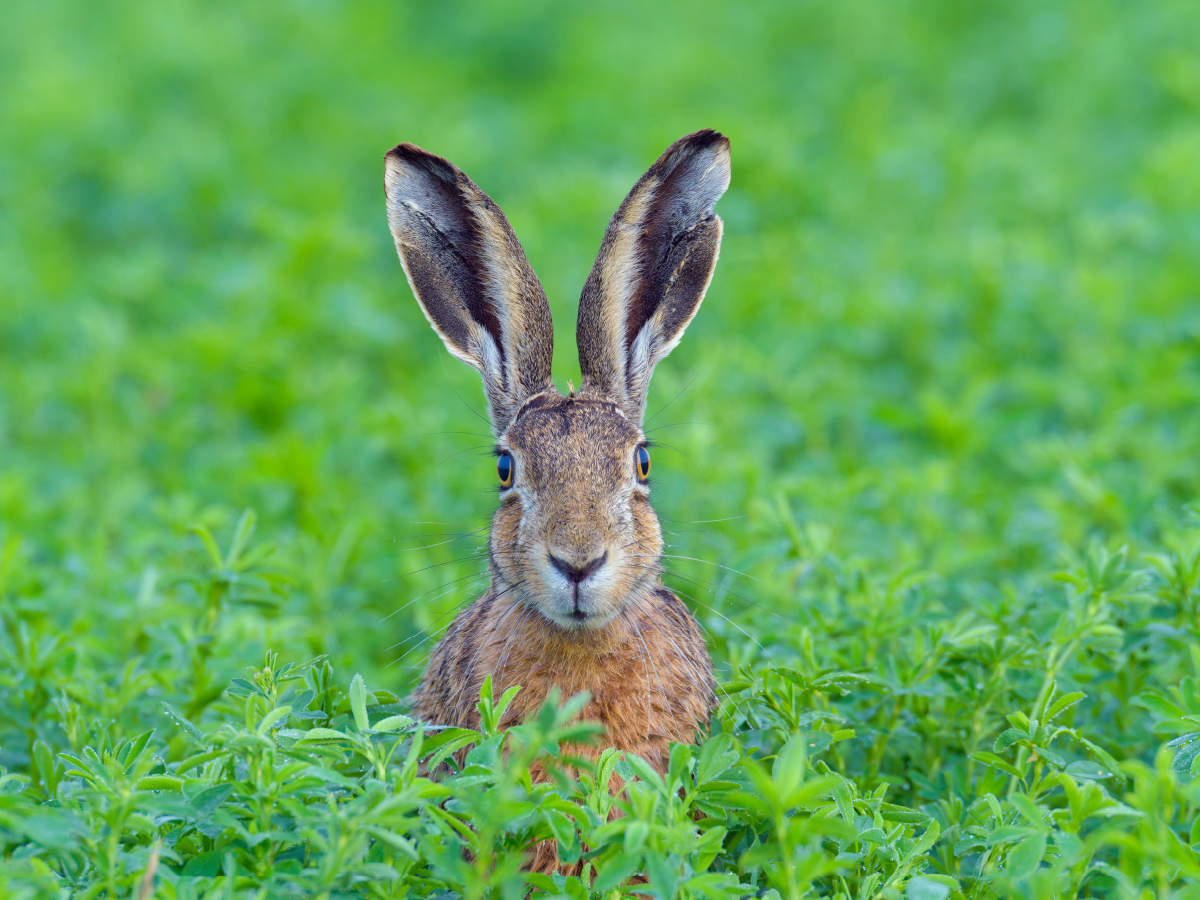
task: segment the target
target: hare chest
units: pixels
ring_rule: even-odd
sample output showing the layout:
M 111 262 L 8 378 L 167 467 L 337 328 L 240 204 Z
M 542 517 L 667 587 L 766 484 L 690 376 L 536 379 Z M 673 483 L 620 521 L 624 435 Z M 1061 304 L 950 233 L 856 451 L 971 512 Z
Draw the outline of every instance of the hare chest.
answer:
M 434 724 L 478 728 L 479 718 L 476 706 L 483 680 L 491 674 L 496 697 L 514 684 L 523 688 L 505 713 L 504 726 L 517 724 L 536 713 L 551 690 L 557 687 L 564 699 L 586 690 L 592 697 L 581 715 L 606 727 L 606 744 L 640 755 L 661 771 L 666 766 L 669 742 L 691 742 L 699 728 L 705 727 L 716 698 L 710 658 L 694 618 L 679 599 L 662 587 L 643 601 L 625 610 L 605 627 L 592 630 L 567 630 L 548 625 L 532 607 L 489 593 L 460 614 L 434 652 L 415 699 L 414 712 Z

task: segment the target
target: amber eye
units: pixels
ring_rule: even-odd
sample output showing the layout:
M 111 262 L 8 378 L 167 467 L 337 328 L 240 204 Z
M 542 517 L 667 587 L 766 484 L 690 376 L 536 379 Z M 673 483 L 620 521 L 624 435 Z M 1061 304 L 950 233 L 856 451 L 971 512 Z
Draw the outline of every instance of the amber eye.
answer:
M 507 488 L 511 486 L 513 482 L 514 467 L 512 456 L 506 453 L 499 454 L 497 465 L 497 473 L 502 487 Z
M 651 466 L 650 456 L 646 447 L 640 445 L 636 451 L 635 457 L 637 474 L 639 481 L 646 481 L 649 475 Z

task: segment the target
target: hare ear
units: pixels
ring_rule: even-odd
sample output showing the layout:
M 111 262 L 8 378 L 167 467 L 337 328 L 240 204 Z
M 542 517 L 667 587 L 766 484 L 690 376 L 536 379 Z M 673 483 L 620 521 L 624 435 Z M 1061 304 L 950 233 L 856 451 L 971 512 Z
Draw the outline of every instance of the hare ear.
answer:
M 583 391 L 599 394 L 617 403 L 631 421 L 641 423 L 652 370 L 675 346 L 698 309 L 715 269 L 723 225 L 712 209 L 730 183 L 729 139 L 714 131 L 705 129 L 676 141 L 640 179 L 611 220 L 596 261 L 582 292 L 577 331 Z
M 482 376 L 494 432 L 500 436 L 523 401 L 552 387 L 551 372 L 553 334 L 550 310 L 544 292 L 509 224 L 497 205 L 456 166 L 411 144 L 403 143 L 386 153 L 385 182 L 389 223 L 399 256 L 412 289 L 425 314 L 451 354 L 478 369 Z

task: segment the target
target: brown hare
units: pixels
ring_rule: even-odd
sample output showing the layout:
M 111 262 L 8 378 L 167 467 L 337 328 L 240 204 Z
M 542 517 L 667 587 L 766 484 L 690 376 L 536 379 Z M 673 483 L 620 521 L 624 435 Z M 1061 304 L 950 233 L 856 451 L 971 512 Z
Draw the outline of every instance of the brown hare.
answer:
M 582 715 L 605 725 L 608 745 L 637 753 L 661 771 L 667 766 L 669 741 L 690 742 L 707 721 L 716 699 L 711 661 L 698 625 L 686 607 L 661 581 L 662 534 L 649 500 L 650 459 L 642 423 L 652 371 L 677 343 L 700 305 L 717 262 L 723 224 L 713 208 L 730 181 L 729 141 L 707 129 L 674 142 L 637 183 L 612 219 L 582 294 L 576 332 L 583 383 L 578 391 L 560 395 L 551 380 L 552 322 L 544 292 L 504 214 L 484 192 L 450 162 L 405 142 L 387 153 L 385 184 L 390 228 L 413 294 L 450 353 L 480 370 L 495 438 L 501 491 L 489 539 L 490 585 L 481 598 L 458 615 L 436 648 L 414 699 L 414 713 L 435 724 L 478 728 L 476 705 L 484 677 L 492 674 L 496 694 L 515 684 L 523 687 L 501 724 L 515 724 L 537 710 L 555 686 L 564 697 L 586 690 L 592 696 Z

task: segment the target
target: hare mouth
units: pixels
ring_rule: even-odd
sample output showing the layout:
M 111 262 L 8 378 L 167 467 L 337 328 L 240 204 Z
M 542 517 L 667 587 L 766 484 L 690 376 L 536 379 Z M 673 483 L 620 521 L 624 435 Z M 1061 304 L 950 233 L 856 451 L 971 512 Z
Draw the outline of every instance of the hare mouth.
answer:
M 561 627 L 574 631 L 600 628 L 610 620 L 616 611 L 606 591 L 596 590 L 598 586 L 574 584 L 565 585 L 551 583 L 546 585 L 545 599 L 539 604 L 545 616 Z
M 619 598 L 613 593 L 617 586 L 617 576 L 621 561 L 619 554 L 614 555 L 606 548 L 600 552 L 580 553 L 572 547 L 543 547 L 533 555 L 536 561 L 531 596 L 545 618 L 562 628 L 571 631 L 581 631 L 601 628 L 611 620 L 620 605 Z
M 560 587 L 556 590 L 552 590 L 547 614 L 562 626 L 574 629 L 597 627 L 606 622 L 611 617 L 607 607 L 606 598 L 602 595 L 596 595 L 594 591 L 581 588 L 580 584 L 572 584 L 565 591 Z

